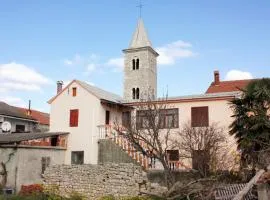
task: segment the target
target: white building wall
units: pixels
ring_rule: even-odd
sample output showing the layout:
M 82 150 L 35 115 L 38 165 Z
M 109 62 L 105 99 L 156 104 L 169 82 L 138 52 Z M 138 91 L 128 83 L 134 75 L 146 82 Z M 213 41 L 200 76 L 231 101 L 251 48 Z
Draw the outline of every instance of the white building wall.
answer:
M 65 164 L 71 164 L 71 151 L 84 151 L 84 164 L 97 164 L 98 158 L 98 142 L 99 136 L 98 125 L 105 125 L 105 115 L 106 109 L 101 103 L 99 99 L 95 96 L 90 93 L 78 84 L 78 83 L 74 82 L 68 87 L 51 103 L 50 122 L 50 131 L 65 131 L 69 132 L 67 148 L 65 159 Z M 78 127 L 69 127 L 70 109 L 79 109 L 79 114 Z M 111 108 L 107 108 L 107 109 L 111 111 L 110 115 L 111 125 L 116 116 L 120 116 L 121 112 L 116 110 Z M 77 93 L 76 97 L 72 97 L 72 90 L 73 86 L 77 88 Z M 119 114 L 114 113 L 116 112 L 120 112 Z
M 235 141 L 234 137 L 229 135 L 229 127 L 233 121 L 232 114 L 233 116 L 233 111 L 231 108 L 228 100 L 213 100 L 209 101 L 200 101 L 186 102 L 182 102 L 171 104 L 168 106 L 170 107 L 179 109 L 179 128 L 177 129 L 172 129 L 172 131 L 179 131 L 183 128 L 185 124 L 190 124 L 191 126 L 191 108 L 194 107 L 199 107 L 208 106 L 209 120 L 209 125 L 216 123 L 219 127 L 224 129 L 224 133 L 226 136 L 227 140 L 227 144 L 228 150 L 226 154 L 226 158 L 224 157 L 230 164 L 228 164 L 229 167 L 233 167 L 236 163 L 234 163 L 237 149 L 236 141 Z M 190 159 L 185 159 L 181 161 L 184 162 L 187 166 L 191 166 L 192 160 Z M 181 138 L 178 139 L 181 140 Z

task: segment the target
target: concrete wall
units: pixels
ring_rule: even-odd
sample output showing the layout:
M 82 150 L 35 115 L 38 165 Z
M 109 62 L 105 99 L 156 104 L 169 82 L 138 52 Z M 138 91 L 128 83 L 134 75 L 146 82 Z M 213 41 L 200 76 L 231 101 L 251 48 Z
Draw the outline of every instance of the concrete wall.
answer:
M 65 88 L 63 92 L 51 103 L 50 122 L 50 131 L 66 131 L 70 133 L 69 135 L 67 149 L 65 157 L 65 164 L 71 164 L 71 151 L 84 151 L 84 164 L 97 164 L 98 160 L 98 144 L 99 134 L 98 125 L 105 125 L 105 116 L 106 110 L 110 110 L 110 123 L 113 124 L 116 119 L 121 120 L 121 112 L 115 109 L 103 106 L 98 98 L 87 91 L 77 83 L 73 82 L 68 88 Z M 70 109 L 79 109 L 79 120 L 78 127 L 70 127 L 69 125 Z M 72 90 L 73 86 L 77 88 L 77 96 L 73 97 L 72 94 Z
M 56 148 L 29 147 L 28 147 L 0 147 L 0 162 L 6 163 L 6 167 L 8 172 L 7 181 L 7 187 L 16 188 L 16 191 L 20 191 L 21 185 L 25 185 L 38 183 L 42 183 L 42 178 L 41 174 L 42 170 L 42 157 L 50 157 L 50 165 L 60 164 L 64 164 L 64 158 L 65 150 L 61 150 Z M 8 160 L 10 156 L 10 162 Z
M 64 165 L 52 166 L 47 169 L 44 174 L 44 183 L 48 188 L 52 187 L 58 186 L 61 194 L 68 194 L 75 191 L 87 196 L 87 199 L 91 199 L 95 200 L 101 198 L 99 197 L 108 195 L 121 196 L 137 196 L 139 192 L 140 184 L 147 180 L 146 175 L 141 168 L 135 165 L 131 164 L 118 164 L 108 163 L 103 165 Z
M 114 163 L 134 163 L 138 165 L 139 165 L 136 161 L 129 156 L 119 145 L 115 144 L 115 142 L 111 140 L 105 139 L 101 139 L 103 140 L 99 140 L 99 142 L 98 147 L 99 145 L 98 162 L 100 164 L 109 162 Z

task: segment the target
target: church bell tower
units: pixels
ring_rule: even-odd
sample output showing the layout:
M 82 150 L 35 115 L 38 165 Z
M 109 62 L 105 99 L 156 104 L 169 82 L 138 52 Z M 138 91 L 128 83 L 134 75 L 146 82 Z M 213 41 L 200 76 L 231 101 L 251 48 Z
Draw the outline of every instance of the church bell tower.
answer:
M 147 98 L 151 97 L 151 100 L 155 99 L 157 95 L 157 58 L 159 54 L 152 48 L 152 45 L 149 39 L 143 23 L 142 19 L 140 18 L 128 49 L 124 49 L 123 51 L 125 55 L 124 58 L 124 100 L 129 102 L 136 101 Z

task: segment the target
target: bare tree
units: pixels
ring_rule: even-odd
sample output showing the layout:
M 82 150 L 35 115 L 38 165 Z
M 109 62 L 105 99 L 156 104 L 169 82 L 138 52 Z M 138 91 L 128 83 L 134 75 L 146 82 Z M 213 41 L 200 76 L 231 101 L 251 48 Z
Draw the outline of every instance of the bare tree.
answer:
M 211 196 L 207 193 L 206 197 L 202 197 L 203 193 L 206 189 L 201 182 L 212 182 L 213 178 L 199 178 L 196 180 L 184 185 L 180 182 L 176 182 L 173 171 L 170 166 L 170 160 L 168 154 L 168 150 L 178 150 L 180 142 L 175 137 L 179 131 L 178 110 L 169 104 L 166 98 L 161 99 L 154 101 L 149 98 L 146 100 L 142 100 L 131 105 L 135 108 L 129 120 L 125 122 L 125 128 L 116 123 L 116 131 L 125 138 L 135 147 L 136 151 L 140 152 L 150 160 L 154 157 L 162 166 L 164 171 L 165 179 L 164 181 L 167 187 L 167 191 L 161 196 L 166 199 L 177 199 L 180 197 L 191 197 L 198 196 L 199 199 L 206 199 Z M 158 196 L 158 194 L 151 194 L 145 191 L 144 194 Z M 207 188 L 207 190 L 212 190 L 212 188 Z
M 209 172 L 213 172 L 218 170 L 231 169 L 236 165 L 235 157 L 230 151 L 231 147 L 223 128 L 219 127 L 218 124 L 214 123 L 207 127 L 192 127 L 190 124 L 192 123 L 186 123 L 183 127 L 178 133 L 178 137 L 176 137 L 174 143 L 178 148 L 180 152 L 180 157 L 183 159 L 192 160 L 192 164 L 193 168 L 198 170 L 200 174 L 204 177 L 208 176 Z
M 149 98 L 146 100 L 142 100 L 134 104 L 135 109 L 131 116 L 129 122 L 124 129 L 116 125 L 118 133 L 125 136 L 128 140 L 132 143 L 136 150 L 140 152 L 151 160 L 154 159 L 160 162 L 163 167 L 165 176 L 165 180 L 167 188 L 171 188 L 174 183 L 174 178 L 170 169 L 169 162 L 167 154 L 167 149 L 173 149 L 174 147 L 170 140 L 172 132 L 170 128 L 178 123 L 178 115 L 177 118 L 173 116 L 169 119 L 166 118 L 167 113 L 171 111 L 168 103 L 166 98 L 154 101 Z M 149 165 L 154 165 L 151 161 Z

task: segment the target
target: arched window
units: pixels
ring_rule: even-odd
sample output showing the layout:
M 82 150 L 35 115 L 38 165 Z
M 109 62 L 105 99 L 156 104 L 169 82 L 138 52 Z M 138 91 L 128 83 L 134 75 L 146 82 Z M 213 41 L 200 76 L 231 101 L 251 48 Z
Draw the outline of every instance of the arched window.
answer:
M 132 69 L 135 70 L 135 59 L 133 59 L 132 62 Z
M 139 99 L 140 94 L 139 96 L 139 94 L 140 92 L 138 87 L 136 90 L 136 99 Z
M 139 68 L 139 59 L 137 57 L 136 62 L 136 70 L 140 69 Z
M 135 99 L 136 95 L 135 88 L 133 88 L 132 91 L 132 98 Z

